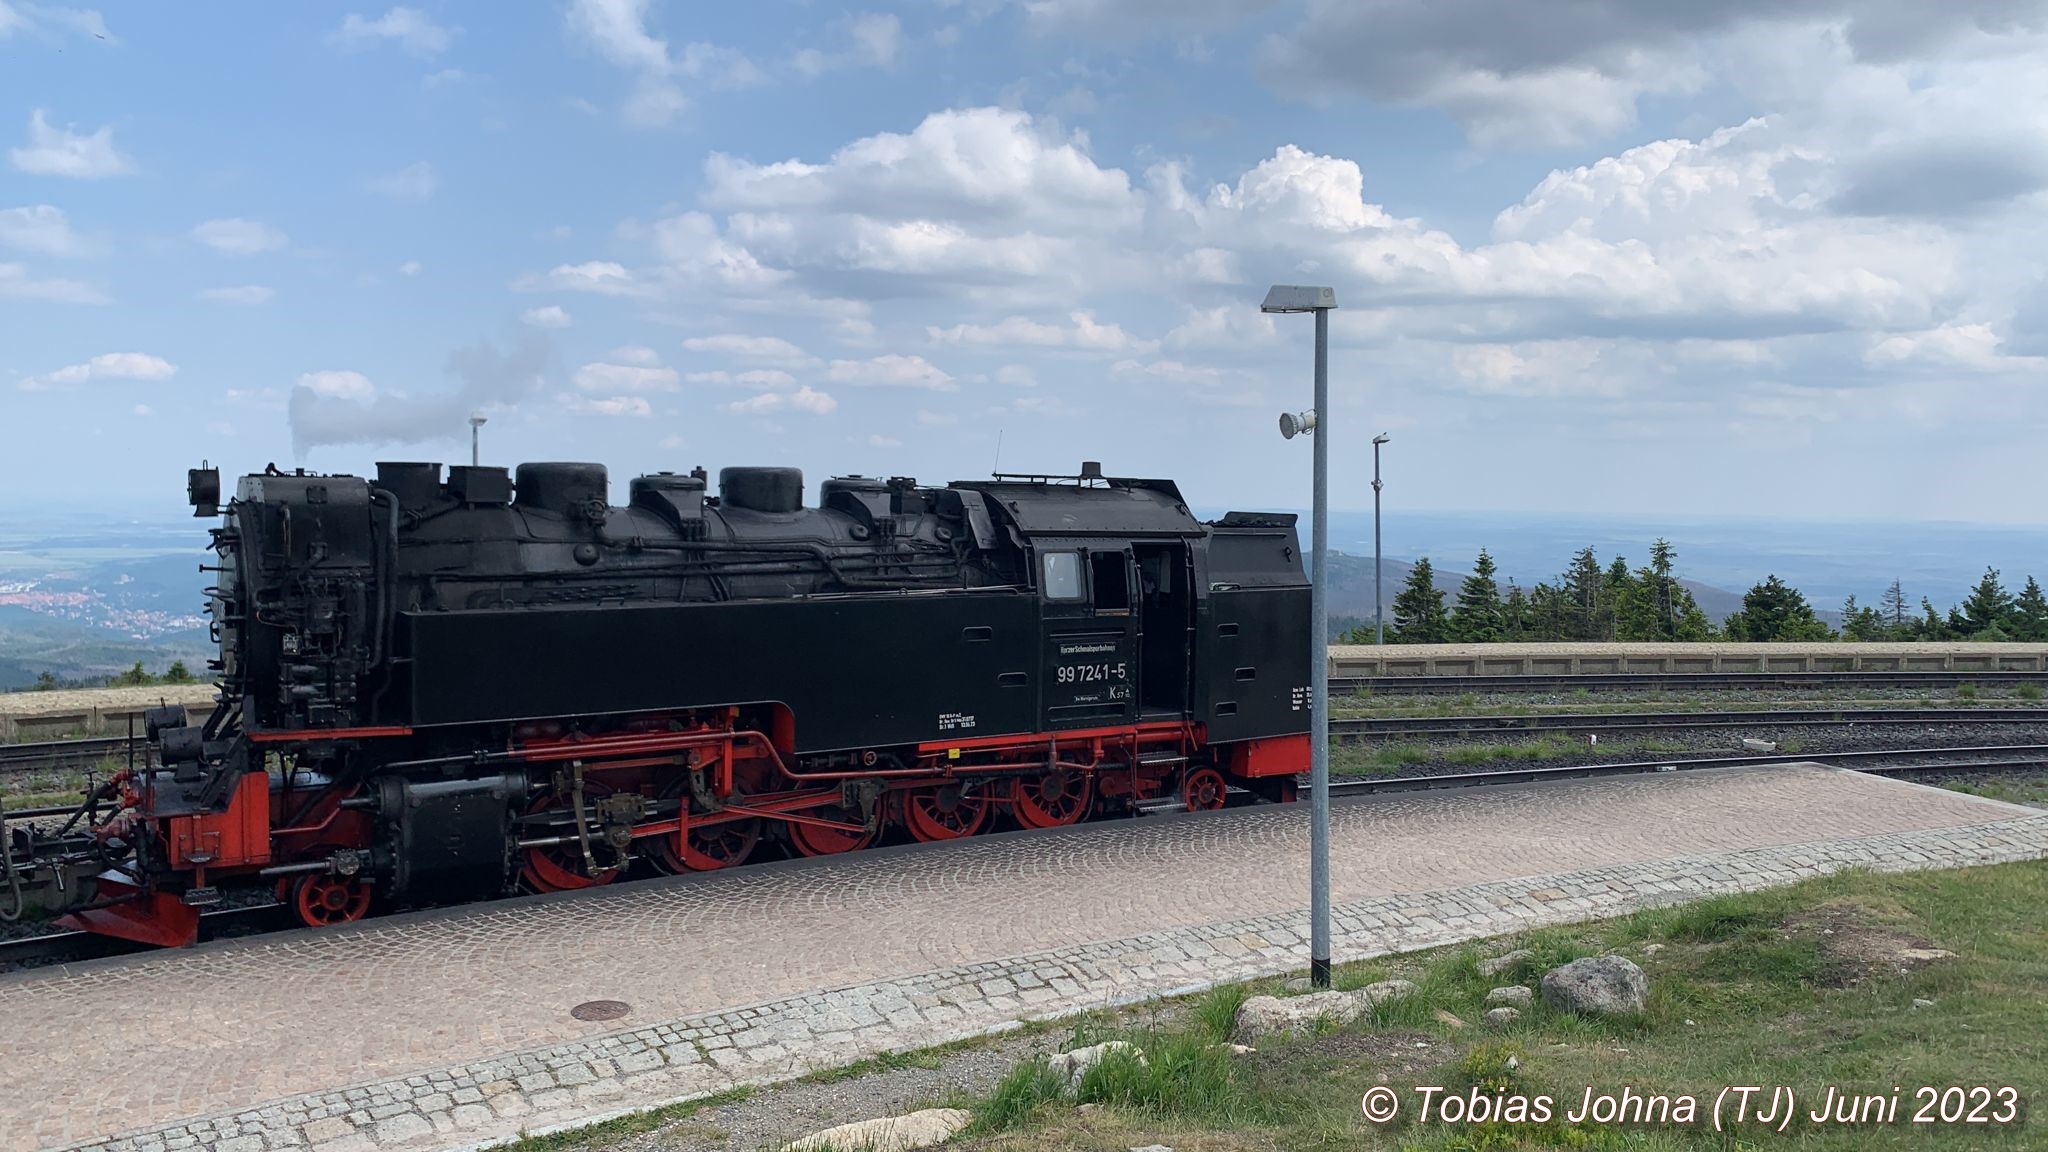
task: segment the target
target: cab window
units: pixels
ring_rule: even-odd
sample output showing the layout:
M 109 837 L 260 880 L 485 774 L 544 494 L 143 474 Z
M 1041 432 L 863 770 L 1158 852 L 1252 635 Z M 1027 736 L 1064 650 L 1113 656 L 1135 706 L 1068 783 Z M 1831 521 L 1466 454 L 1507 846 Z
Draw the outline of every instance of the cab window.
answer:
M 1082 599 L 1085 595 L 1079 554 L 1075 552 L 1050 552 L 1042 555 L 1042 592 L 1049 601 L 1074 601 Z
M 1094 594 L 1094 608 L 1097 614 L 1109 614 L 1128 613 L 1130 606 L 1126 559 L 1123 552 L 1090 552 Z

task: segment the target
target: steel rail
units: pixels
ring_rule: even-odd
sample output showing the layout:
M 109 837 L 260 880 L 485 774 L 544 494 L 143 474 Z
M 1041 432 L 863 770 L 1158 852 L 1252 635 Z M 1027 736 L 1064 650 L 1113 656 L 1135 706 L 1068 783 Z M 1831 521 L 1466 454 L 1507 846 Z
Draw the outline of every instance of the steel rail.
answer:
M 1921 708 L 1839 708 L 1730 711 L 1642 712 L 1424 717 L 1382 717 L 1348 718 L 1332 721 L 1332 737 L 1370 737 L 1440 735 L 1477 736 L 1531 732 L 1620 732 L 1751 727 L 1883 726 L 1925 724 L 2048 724 L 2048 708 L 2025 707 L 1953 708 Z
M 1329 686 L 1333 697 L 1344 692 L 1383 695 L 1416 695 L 1482 693 L 1532 693 L 1583 690 L 1596 691 L 1664 691 L 1679 692 L 1728 689 L 1763 690 L 1786 688 L 1954 688 L 1962 685 L 1991 686 L 2030 684 L 2048 686 L 2048 671 L 2000 670 L 1996 671 L 1933 671 L 1883 672 L 1843 671 L 1792 672 L 1459 674 L 1455 675 L 1405 674 L 1330 677 Z
M 2048 745 L 2001 745 L 1972 747 L 1870 750 L 1819 754 L 1777 754 L 1617 762 L 1517 768 L 1428 776 L 1349 779 L 1331 784 L 1333 791 L 1347 795 L 1462 788 L 1493 784 L 1538 783 L 1559 780 L 1804 763 L 1839 766 L 1874 775 L 1909 776 L 1972 771 L 2016 771 L 2048 769 Z M 1884 759 L 1933 760 L 1906 764 L 1883 764 Z
M 118 736 L 0 744 L 0 775 L 89 767 L 109 758 L 126 756 L 132 750 L 139 765 L 150 762 L 151 747 L 139 734 L 133 738 Z
M 0 971 L 17 965 L 82 961 L 156 950 L 150 945 L 89 932 L 66 931 L 0 941 Z M 246 928 L 261 928 L 279 919 L 284 905 L 266 904 L 210 911 L 200 914 L 199 934 L 202 941 L 219 938 L 225 933 Z

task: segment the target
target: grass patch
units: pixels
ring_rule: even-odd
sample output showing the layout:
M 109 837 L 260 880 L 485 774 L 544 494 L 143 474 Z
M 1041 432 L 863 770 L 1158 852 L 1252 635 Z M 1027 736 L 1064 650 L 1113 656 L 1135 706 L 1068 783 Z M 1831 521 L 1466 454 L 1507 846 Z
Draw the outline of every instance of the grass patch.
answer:
M 1432 1152 L 1565 1148 L 1663 1150 L 1792 1147 L 1830 1152 L 1928 1147 L 1928 1125 L 1825 1126 L 1799 1121 L 1784 1136 L 1759 1128 L 1722 1137 L 1707 1122 L 1651 1126 L 1569 1121 L 1586 1090 L 1693 1096 L 1706 1108 L 1725 1084 L 1788 1085 L 1798 1093 L 1799 1117 L 1820 1105 L 1824 1084 L 1863 1094 L 1904 1089 L 1906 1116 L 1916 1085 L 2013 1085 L 2020 1093 L 2023 1117 L 2012 1126 L 1975 1126 L 1953 1146 L 2014 1150 L 2048 1145 L 2048 1125 L 2031 1111 L 2048 1094 L 2048 1073 L 2034 1057 L 2048 1014 L 2048 863 L 2032 862 L 1951 872 L 1835 875 L 1788 888 L 1716 897 L 1600 922 L 1547 928 L 1525 937 L 1340 966 L 1334 985 L 1347 990 L 1394 976 L 1414 981 L 1418 991 L 1353 1024 L 1260 1043 L 1256 1053 L 1233 1058 L 1218 1042 L 1246 995 L 1264 985 L 1217 990 L 1191 1003 L 1168 1027 L 1112 1033 L 1076 1028 L 1075 1042 L 1120 1038 L 1140 1046 L 1147 1060 L 1112 1055 L 1069 1093 L 1038 1059 L 1023 1062 L 977 1110 L 968 1148 L 1025 1152 L 1164 1144 L 1216 1152 L 1304 1152 L 1343 1149 Z M 1651 978 L 1651 999 L 1640 1017 L 1597 1020 L 1552 1010 L 1540 999 L 1503 1033 L 1477 1026 L 1491 987 L 1534 979 L 1556 964 L 1611 950 L 1639 960 Z M 1558 1114 L 1547 1123 L 1449 1125 L 1415 1123 L 1418 1084 L 1551 1096 Z M 1381 1082 L 1402 1094 L 1403 1118 L 1385 1127 L 1369 1126 L 1359 1114 L 1360 1095 Z M 1493 978 L 1479 976 L 1478 961 L 1512 946 L 1532 949 L 1532 959 Z M 1939 948 L 1953 958 L 1903 960 Z M 1075 1110 L 1081 1101 L 1103 1105 L 1086 1116 Z
M 2033 774 L 1999 779 L 1949 782 L 1943 786 L 1952 790 L 2011 803 L 2048 808 L 2048 775 Z
M 2021 683 L 2015 690 L 2015 694 L 2020 699 L 2032 703 L 2037 703 L 2043 699 L 2043 690 L 2040 685 L 2032 683 Z

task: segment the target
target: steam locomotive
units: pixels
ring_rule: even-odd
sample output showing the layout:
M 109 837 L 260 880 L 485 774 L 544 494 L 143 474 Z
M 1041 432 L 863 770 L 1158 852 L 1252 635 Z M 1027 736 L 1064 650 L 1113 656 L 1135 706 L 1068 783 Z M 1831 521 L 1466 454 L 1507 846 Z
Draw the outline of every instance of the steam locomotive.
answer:
M 68 926 L 164 946 L 193 941 L 200 913 L 233 886 L 262 885 L 311 926 L 354 921 L 372 909 L 601 885 L 637 869 L 671 874 L 731 867 L 766 849 L 810 857 L 862 849 L 886 834 L 942 842 L 1002 825 L 1044 829 L 1142 806 L 1220 807 L 1231 790 L 1285 802 L 1308 764 L 1309 598 L 1292 515 L 1236 513 L 1198 522 L 1171 481 L 1105 477 L 1093 462 L 1073 476 L 1008 474 L 938 487 L 849 475 L 824 481 L 811 508 L 796 468 L 725 467 L 711 495 L 704 470 L 637 476 L 614 507 L 602 464 L 529 462 L 516 468 L 382 462 L 374 479 L 272 469 L 243 477 L 224 505 L 217 468 L 189 472 L 194 514 L 215 519 L 209 600 L 219 704 L 199 723 L 174 706 L 151 711 L 146 731 L 159 766 L 117 773 L 64 822 L 18 821 L 8 830 L 7 879 L 69 894 Z

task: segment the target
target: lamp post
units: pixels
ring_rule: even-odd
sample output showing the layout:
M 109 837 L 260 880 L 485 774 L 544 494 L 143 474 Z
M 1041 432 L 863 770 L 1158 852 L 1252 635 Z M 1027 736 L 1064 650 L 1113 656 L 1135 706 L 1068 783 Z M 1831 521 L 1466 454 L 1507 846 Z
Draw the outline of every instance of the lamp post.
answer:
M 1279 429 L 1289 440 L 1300 431 L 1313 433 L 1311 640 L 1311 985 L 1328 989 L 1331 981 L 1331 946 L 1329 884 L 1328 674 L 1327 549 L 1328 386 L 1327 371 L 1328 315 L 1337 305 L 1331 287 L 1281 285 L 1272 287 L 1261 307 L 1264 313 L 1313 312 L 1315 321 L 1313 409 L 1304 414 L 1282 414 Z
M 1374 493 L 1375 557 L 1375 645 L 1384 645 L 1383 622 L 1384 603 L 1382 582 L 1381 509 L 1380 448 L 1390 440 L 1389 434 L 1381 433 L 1372 439 L 1374 467 L 1372 486 Z
M 479 440 L 479 430 L 487 421 L 487 417 L 479 413 L 470 415 L 468 422 L 472 430 L 472 467 L 476 466 L 480 463 Z

